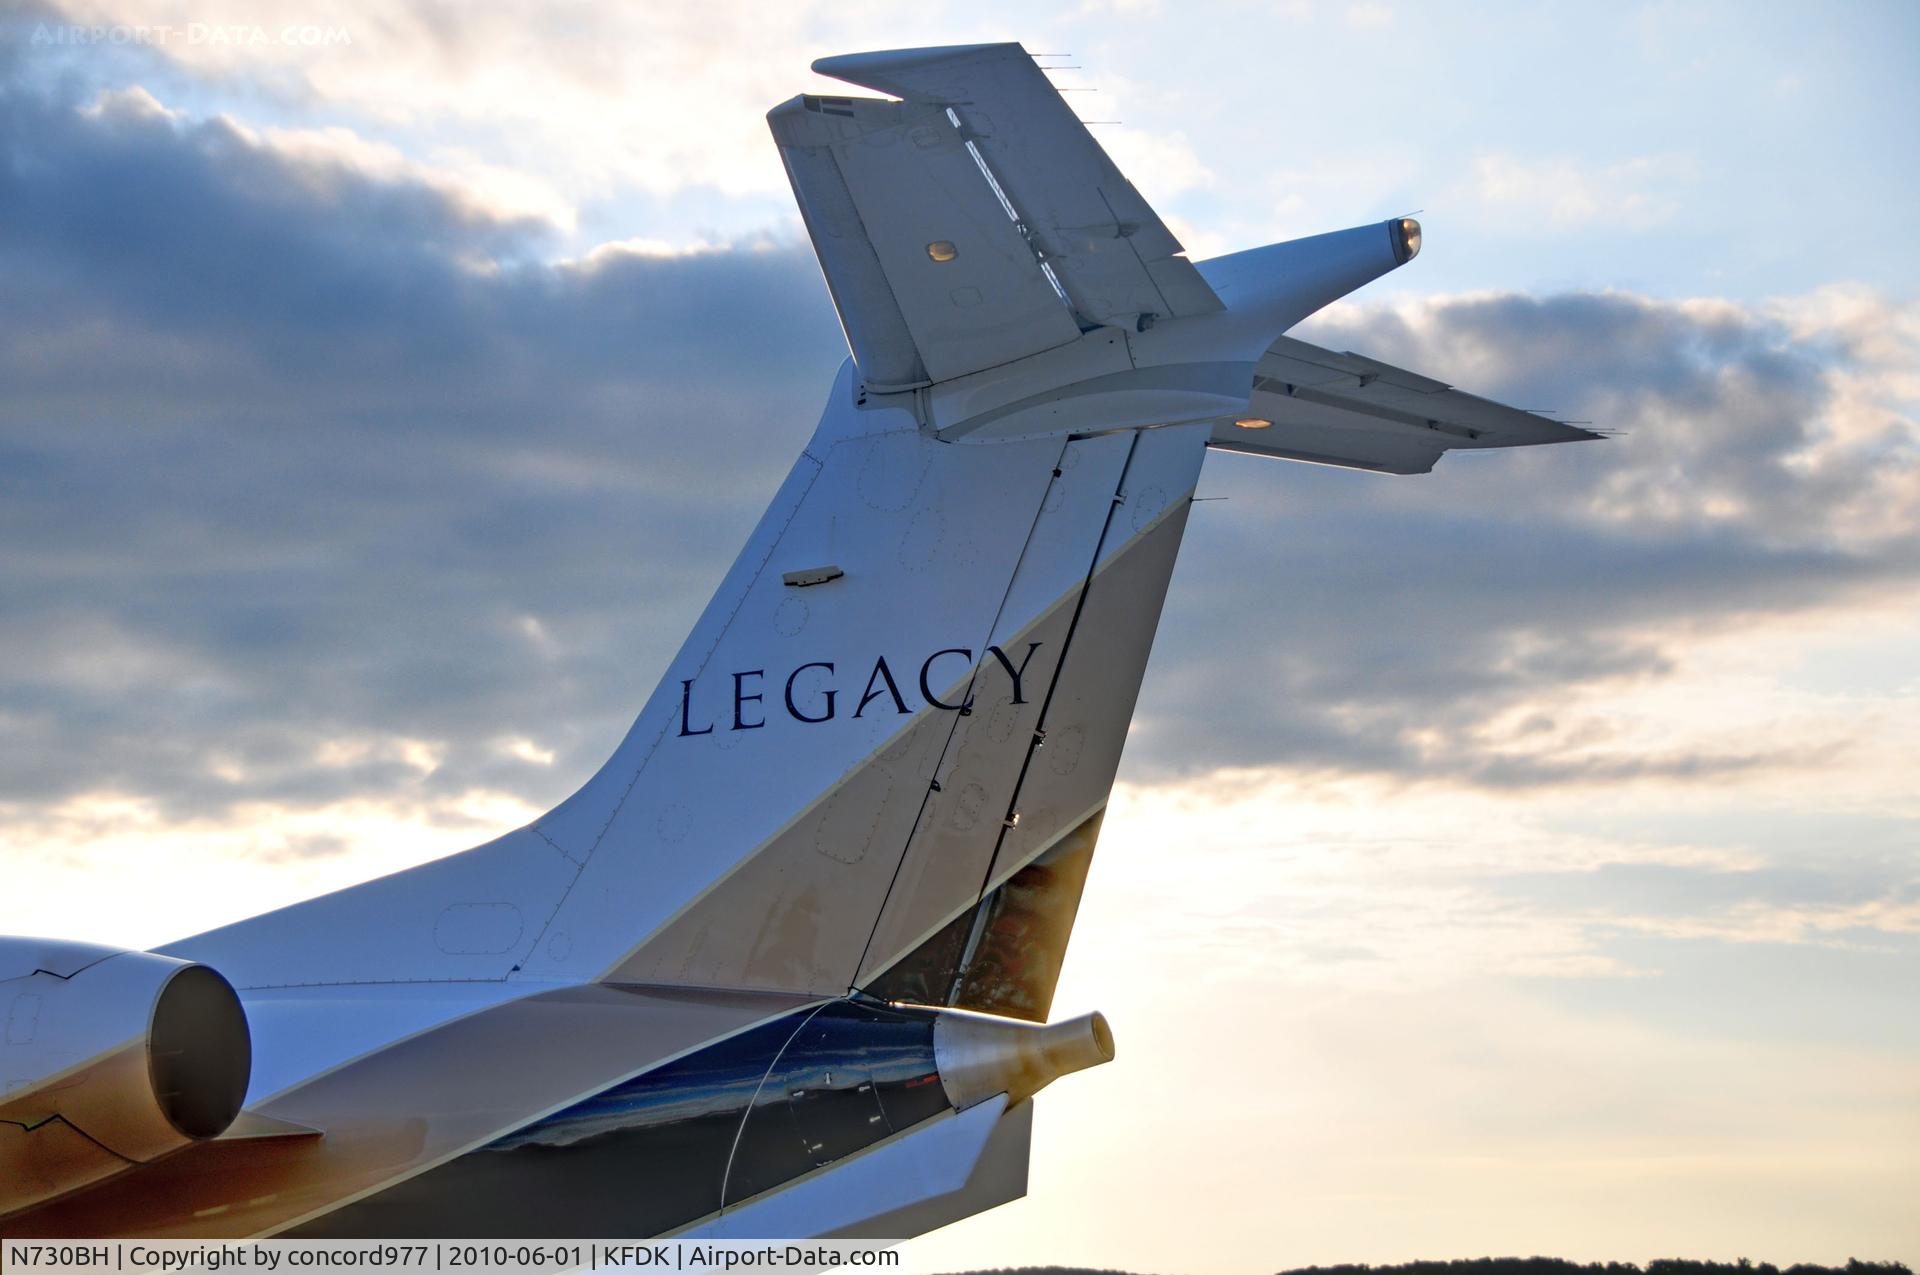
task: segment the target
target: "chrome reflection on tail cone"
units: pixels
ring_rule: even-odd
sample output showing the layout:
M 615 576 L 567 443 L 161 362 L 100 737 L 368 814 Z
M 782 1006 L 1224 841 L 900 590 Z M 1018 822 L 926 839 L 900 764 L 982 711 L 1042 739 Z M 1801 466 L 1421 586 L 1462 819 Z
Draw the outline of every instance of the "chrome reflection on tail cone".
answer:
M 1115 1055 L 1113 1036 L 1103 1015 L 1095 1013 L 1045 1026 L 951 1011 L 940 1013 L 934 1028 L 934 1057 L 941 1082 L 955 1110 L 963 1110 L 1003 1092 L 1011 1105 L 1033 1095 L 1060 1076 L 1111 1061 Z

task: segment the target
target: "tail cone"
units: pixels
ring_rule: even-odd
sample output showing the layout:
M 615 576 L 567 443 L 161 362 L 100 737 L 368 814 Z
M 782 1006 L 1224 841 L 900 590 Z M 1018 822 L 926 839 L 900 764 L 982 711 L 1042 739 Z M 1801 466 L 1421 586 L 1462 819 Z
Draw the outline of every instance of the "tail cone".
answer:
M 943 1086 L 955 1109 L 964 1110 L 996 1094 L 1006 1093 L 1009 1106 L 1031 1096 L 1058 1077 L 1113 1060 L 1115 1053 L 1113 1036 L 1104 1016 L 1098 1013 L 1043 1026 L 990 1017 L 946 1012 L 937 1018 L 934 1034 L 934 1057 Z

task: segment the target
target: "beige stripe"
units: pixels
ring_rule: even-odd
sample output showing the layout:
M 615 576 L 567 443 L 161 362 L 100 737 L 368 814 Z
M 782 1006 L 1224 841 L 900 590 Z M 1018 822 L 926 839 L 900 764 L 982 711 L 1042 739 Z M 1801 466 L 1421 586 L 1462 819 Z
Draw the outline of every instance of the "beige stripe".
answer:
M 117 1156 L 136 1162 L 150 1161 L 191 1141 L 172 1126 L 154 1093 L 147 1039 L 143 1034 L 35 1083 L 31 1089 L 8 1095 L 0 1104 L 0 1120 L 32 1130 L 58 1117 Z M 11 1191 L 12 1167 L 4 1152 L 0 1152 L 0 1216 L 17 1207 Z M 31 1138 L 22 1147 L 32 1147 Z
M 15 1210 L 24 1209 L 114 1175 L 130 1167 L 130 1163 L 106 1150 L 59 1119 L 54 1119 L 29 1130 L 24 1124 L 0 1121 L 0 1219 Z M 14 1234 L 11 1224 L 0 1221 L 0 1235 Z
M 154 1165 L 7 1220 L 9 1237 L 110 1236 L 207 1237 L 275 1234 L 426 1170 L 640 1072 L 810 1003 L 809 998 L 751 993 L 589 985 L 543 991 L 409 1039 L 262 1105 L 261 1115 L 323 1130 L 322 1137 L 213 1141 L 192 1146 Z

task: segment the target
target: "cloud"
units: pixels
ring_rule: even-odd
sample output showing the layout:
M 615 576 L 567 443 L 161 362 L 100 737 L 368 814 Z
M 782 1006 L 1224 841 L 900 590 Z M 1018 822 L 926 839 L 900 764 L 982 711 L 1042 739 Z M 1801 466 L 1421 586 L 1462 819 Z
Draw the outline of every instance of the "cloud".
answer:
M 1155 200 L 1173 198 L 1187 190 L 1215 185 L 1215 174 L 1201 161 L 1187 137 L 1182 133 L 1151 132 L 1118 124 L 1095 125 L 1096 136 L 1121 170 Z
M 1392 25 L 1394 18 L 1393 10 L 1384 4 L 1374 3 L 1354 3 L 1347 6 L 1345 16 L 1347 23 L 1354 28 L 1366 31 L 1377 31 Z
M 0 251 L 17 297 L 0 320 L 5 506 L 0 734 L 10 758 L 0 797 L 35 807 L 106 791 L 199 819 L 255 801 L 317 806 L 351 797 L 448 800 L 479 790 L 535 806 L 561 797 L 616 740 L 809 428 L 841 344 L 810 256 L 794 244 L 610 244 L 575 261 L 545 262 L 549 224 L 467 199 L 431 173 L 332 135 L 312 138 L 187 117 L 135 92 L 81 104 L 14 87 L 0 109 L 6 230 Z M 1497 788 L 1747 775 L 1833 761 L 1850 737 L 1810 709 L 1802 731 L 1671 732 L 1632 692 L 1674 684 L 1703 634 L 1836 606 L 1862 591 L 1912 585 L 1920 514 L 1912 418 L 1901 397 L 1915 318 L 1866 293 L 1835 293 L 1765 308 L 1611 295 L 1475 296 L 1330 312 L 1304 336 L 1443 375 L 1523 406 L 1558 408 L 1626 433 L 1606 444 L 1449 459 L 1435 476 L 1398 480 L 1216 456 L 1203 481 L 1232 502 L 1199 507 L 1128 759 L 1131 775 L 1156 782 L 1249 764 L 1409 781 L 1445 777 Z
M 1128 1059 L 1048 1095 L 1061 1136 L 1036 1143 L 1036 1186 L 1165 1211 L 1166 1181 L 1137 1171 L 1140 1143 L 1195 1149 L 1183 1197 L 1223 1220 L 1213 1261 L 1267 1262 L 1278 1200 L 1309 1261 L 1393 1260 L 1395 1253 L 1565 1244 L 1571 1198 L 1606 1203 L 1589 1255 L 1752 1246 L 1814 1251 L 1840 1233 L 1900 1243 L 1915 1141 L 1895 1114 L 1912 1106 L 1916 708 L 1916 409 L 1920 311 L 1853 286 L 1752 305 L 1607 294 L 1461 296 L 1339 309 L 1300 334 L 1624 432 L 1608 443 L 1448 459 L 1433 476 L 1394 479 L 1216 456 L 1197 509 L 1061 993 L 1063 1012 L 1103 1006 L 1127 1034 Z M 0 927 L 155 943 L 481 841 L 565 796 L 617 740 L 810 428 L 842 344 L 809 253 L 793 241 L 660 232 L 609 245 L 562 243 L 551 208 L 477 185 L 454 128 L 437 154 L 385 149 L 379 130 L 285 129 L 195 114 L 168 91 L 41 96 L 13 82 L 0 103 L 0 529 Z M 486 125 L 512 68 L 496 38 L 624 91 L 628 71 L 508 14 L 490 34 L 418 5 L 367 36 L 412 42 L 450 108 Z M 945 1235 L 977 1258 L 982 1228 L 1033 1223 L 1012 1254 L 1150 1268 L 1191 1262 L 1188 1237 L 1103 1226 L 1098 1208 L 1065 1248 L 1059 1218 L 1011 1206 Z M 707 181 L 761 138 L 757 110 L 796 88 L 783 50 L 777 84 L 700 84 L 714 117 L 748 104 L 747 126 L 684 170 Z M 1116 1123 L 1141 1075 L 1207 1078 L 1246 1102 L 1152 1104 Z M 362 67 L 321 88 L 398 115 L 407 96 Z M 1250 1130 L 1283 1130 L 1295 1153 L 1251 1175 L 1229 1154 Z M 633 115 L 555 141 L 559 171 L 592 158 Z M 678 163 L 687 139 L 638 136 L 605 163 Z M 297 103 L 315 84 L 235 59 L 231 72 Z M 635 110 L 649 126 L 690 98 L 665 77 Z M 321 23 L 346 10 L 324 5 L 263 13 Z M 509 132 L 523 154 L 551 139 L 537 122 Z
M 768 104 L 790 94 L 764 89 L 776 64 L 791 74 L 805 19 L 802 12 L 628 10 L 600 15 L 592 23 L 560 18 L 540 4 L 518 3 L 475 10 L 422 1 L 376 7 L 339 0 L 249 5 L 244 27 L 259 38 L 208 39 L 223 24 L 194 3 L 165 1 L 143 7 L 142 23 L 171 36 L 125 51 L 150 71 L 169 70 L 190 81 L 279 103 L 334 110 L 356 125 L 405 133 L 452 159 L 470 137 L 488 136 L 514 172 L 537 172 L 579 197 L 603 196 L 616 185 L 709 185 L 735 193 L 777 189 L 783 178 L 758 120 Z M 719 134 L 678 128 L 662 115 L 662 102 L 697 100 L 734 123 Z M 68 0 L 54 20 L 89 26 L 124 22 L 124 7 L 106 0 Z M 319 45 L 280 37 L 283 31 L 312 27 L 343 36 Z
M 1908 855 L 1831 834 L 1849 820 L 1797 836 L 1790 845 L 1698 844 L 1675 828 L 1623 831 L 1593 817 L 1596 805 L 1558 794 L 1519 794 L 1455 786 L 1397 787 L 1381 780 L 1247 769 L 1223 772 L 1179 786 L 1120 785 L 1110 814 L 1112 870 L 1137 895 L 1103 913 L 1147 948 L 1181 946 L 1196 963 L 1251 977 L 1350 989 L 1421 991 L 1503 979 L 1660 979 L 1682 971 L 1674 951 L 1710 943 L 1770 950 L 1814 946 L 1854 961 L 1920 949 L 1920 880 Z M 1909 845 L 1920 818 L 1877 820 L 1888 842 Z M 1145 867 L 1155 861 L 1178 876 L 1179 904 L 1164 899 L 1167 883 Z M 1721 796 L 1713 817 L 1721 838 L 1740 821 Z M 1889 995 L 1902 977 L 1888 967 L 1875 976 Z
M 0 257 L 16 299 L 0 319 L 0 462 L 6 505 L 0 726 L 9 758 L 0 798 L 44 807 L 96 789 L 150 802 L 175 817 L 205 816 L 255 801 L 318 805 L 345 798 L 450 798 L 474 788 L 552 801 L 597 762 L 625 725 L 604 697 L 637 704 L 725 565 L 719 545 L 741 539 L 809 429 L 842 346 L 813 263 L 799 251 L 608 252 L 557 266 L 538 262 L 542 225 L 477 208 L 411 170 L 343 162 L 224 122 L 183 120 L 129 96 L 84 110 L 14 90 L 0 104 L 0 203 L 8 209 Z M 436 766 L 413 765 L 405 740 L 436 749 Z M 728 457 L 729 482 L 712 482 L 715 457 Z
M 614 6 L 593 11 L 559 10 L 539 0 L 516 0 L 478 8 L 429 0 L 374 4 L 359 0 L 264 0 L 246 7 L 240 38 L 209 38 L 229 21 L 194 0 L 156 0 L 141 7 L 140 23 L 172 37 L 114 51 L 138 75 L 163 75 L 194 90 L 329 118 L 360 130 L 404 139 L 409 152 L 469 178 L 537 173 L 541 184 L 583 204 L 638 191 L 660 196 L 695 188 L 730 198 L 772 196 L 785 212 L 788 184 L 763 120 L 768 108 L 802 90 L 846 92 L 847 86 L 805 72 L 812 58 L 853 49 L 927 44 L 925 11 L 799 2 L 770 6 Z M 49 21 L 91 27 L 125 22 L 126 6 L 115 0 L 49 0 Z M 941 15 L 941 44 L 1006 39 L 1000 17 L 972 11 Z M 297 37 L 311 28 L 332 37 L 317 41 Z M 84 46 L 74 52 L 83 60 L 99 51 Z
M 1840 759 L 1861 729 L 1856 708 L 1769 727 L 1717 706 L 1678 721 L 1670 714 L 1629 717 L 1639 691 L 1715 672 L 1693 662 L 1711 635 L 1760 630 L 1782 618 L 1866 604 L 1881 591 L 1911 597 L 1920 585 L 1920 427 L 1882 382 L 1918 348 L 1910 340 L 1871 350 L 1783 303 L 1758 308 L 1577 293 L 1546 298 L 1494 295 L 1335 310 L 1301 335 L 1437 375 L 1519 406 L 1553 409 L 1622 432 L 1607 442 L 1447 458 L 1435 474 L 1407 480 L 1279 467 L 1231 456 L 1211 459 L 1202 486 L 1228 503 L 1199 505 L 1164 623 L 1165 639 L 1141 705 L 1131 759 L 1151 775 L 1260 763 L 1512 785 L 1730 776 Z M 1881 333 L 1912 322 L 1906 310 L 1876 301 Z
M 1890 862 L 1872 861 L 1865 864 L 1773 865 L 1731 868 L 1612 862 L 1578 873 L 1514 873 L 1497 882 L 1500 892 L 1617 927 L 1677 939 L 1709 938 L 1752 943 L 1818 943 L 1839 947 L 1860 947 L 1856 937 L 1866 932 L 1920 934 L 1920 880 L 1888 881 Z
M 1682 206 L 1681 193 L 1695 175 L 1691 161 L 1676 155 L 1638 157 L 1607 163 L 1555 156 L 1530 157 L 1499 153 L 1479 155 L 1472 160 L 1471 174 L 1456 192 L 1459 200 L 1473 208 L 1480 223 L 1504 231 L 1560 232 L 1600 223 L 1633 230 L 1644 230 L 1673 218 Z

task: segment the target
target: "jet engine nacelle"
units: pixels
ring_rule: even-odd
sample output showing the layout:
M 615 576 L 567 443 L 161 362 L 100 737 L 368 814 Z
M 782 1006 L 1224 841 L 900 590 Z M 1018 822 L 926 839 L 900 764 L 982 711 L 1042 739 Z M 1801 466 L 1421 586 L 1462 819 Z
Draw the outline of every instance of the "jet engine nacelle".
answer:
M 251 1076 L 251 1041 L 244 1011 L 230 983 L 212 968 L 150 953 L 32 939 L 0 938 L 0 1185 L 0 1215 L 19 1205 L 16 1188 L 32 1200 L 56 1195 L 228 1130 L 241 1109 Z

